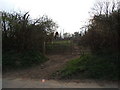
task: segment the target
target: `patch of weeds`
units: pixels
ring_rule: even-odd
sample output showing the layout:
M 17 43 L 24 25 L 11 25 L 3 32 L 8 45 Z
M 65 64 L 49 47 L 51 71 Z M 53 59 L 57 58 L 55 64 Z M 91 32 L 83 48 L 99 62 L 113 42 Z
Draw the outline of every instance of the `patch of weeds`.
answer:
M 5 70 L 9 68 L 15 68 L 13 69 L 22 68 L 30 67 L 34 65 L 40 64 L 48 60 L 48 58 L 47 58 L 39 52 L 32 51 L 20 52 L 19 53 L 14 51 L 8 51 L 10 52 L 3 53 L 2 62 L 3 70 Z
M 116 55 L 103 55 L 105 56 L 99 55 L 91 55 L 93 54 L 89 55 L 90 54 L 86 55 L 80 56 L 80 58 L 75 59 L 68 62 L 65 68 L 60 71 L 61 75 L 60 74 L 61 78 L 78 78 L 75 76 L 81 76 L 85 78 L 103 79 L 110 79 L 117 80 L 119 79 L 119 75 L 117 74 L 119 74 L 118 63 L 120 59 L 116 57 L 118 56 Z

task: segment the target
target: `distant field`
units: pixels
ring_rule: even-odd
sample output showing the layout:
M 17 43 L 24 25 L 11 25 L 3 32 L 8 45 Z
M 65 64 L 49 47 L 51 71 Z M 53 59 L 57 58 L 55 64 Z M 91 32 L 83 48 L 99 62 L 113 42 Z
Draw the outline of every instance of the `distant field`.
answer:
M 46 48 L 46 52 L 49 53 L 60 53 L 67 52 L 71 52 L 72 49 L 70 48 L 72 47 L 71 42 L 70 40 L 60 40 L 58 41 L 53 41 L 53 43 L 47 43 Z
M 53 44 L 70 44 L 72 42 L 69 40 L 61 40 L 57 41 L 53 41 Z

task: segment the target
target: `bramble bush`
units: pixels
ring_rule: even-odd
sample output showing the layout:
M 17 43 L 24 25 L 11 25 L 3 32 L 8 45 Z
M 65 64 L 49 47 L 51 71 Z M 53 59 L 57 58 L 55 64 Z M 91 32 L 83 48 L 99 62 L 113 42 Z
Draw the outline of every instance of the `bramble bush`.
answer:
M 47 58 L 39 52 L 34 51 L 30 50 L 32 51 L 20 52 L 19 53 L 14 51 L 10 51 L 6 53 L 4 53 L 2 59 L 3 57 L 2 61 L 3 71 L 12 68 L 10 69 L 25 68 L 30 67 L 34 65 L 40 64 L 48 60 L 48 58 Z

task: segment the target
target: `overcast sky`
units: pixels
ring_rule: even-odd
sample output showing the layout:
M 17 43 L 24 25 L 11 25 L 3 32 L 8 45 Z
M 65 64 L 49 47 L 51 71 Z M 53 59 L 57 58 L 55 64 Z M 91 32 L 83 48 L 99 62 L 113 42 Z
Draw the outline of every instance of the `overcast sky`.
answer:
M 55 21 L 59 26 L 59 27 L 58 31 L 62 31 L 62 33 L 64 28 L 64 32 L 68 32 L 72 33 L 76 31 L 79 31 L 81 27 L 86 23 L 84 22 L 88 20 L 90 16 L 88 12 L 92 10 L 91 9 L 93 6 L 95 2 L 95 0 L 0 0 L 0 10 L 3 11 L 7 11 L 11 12 L 15 11 L 19 12 L 20 11 L 25 12 L 29 11 L 32 18 L 34 18 L 34 19 L 39 17 L 40 16 L 44 15 L 48 15 L 48 17 L 52 18 L 54 22 Z

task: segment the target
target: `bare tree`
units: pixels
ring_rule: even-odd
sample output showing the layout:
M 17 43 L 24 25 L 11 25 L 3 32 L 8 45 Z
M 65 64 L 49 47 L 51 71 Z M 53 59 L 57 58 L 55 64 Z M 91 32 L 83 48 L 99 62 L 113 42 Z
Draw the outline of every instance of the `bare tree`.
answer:
M 93 14 L 94 15 L 98 15 L 105 14 L 107 16 L 111 13 L 116 9 L 118 5 L 117 6 L 118 0 L 114 1 L 116 0 L 113 0 L 109 1 L 105 0 L 103 1 L 98 1 L 95 3 L 93 9 L 92 7 L 93 12 L 92 10 Z

